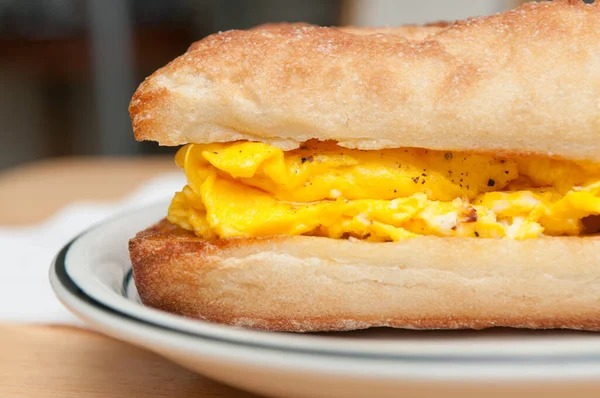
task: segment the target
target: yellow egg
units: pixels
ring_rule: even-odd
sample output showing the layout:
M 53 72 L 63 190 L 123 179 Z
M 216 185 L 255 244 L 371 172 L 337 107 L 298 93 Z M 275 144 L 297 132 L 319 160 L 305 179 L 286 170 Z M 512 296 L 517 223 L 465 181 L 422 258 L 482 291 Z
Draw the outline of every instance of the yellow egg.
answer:
M 469 153 L 406 148 L 366 151 L 342 148 L 331 142 L 309 141 L 296 150 L 286 152 L 264 143 L 246 142 L 185 146 L 176 154 L 176 162 L 186 173 L 188 184 L 181 192 L 176 194 L 169 209 L 168 220 L 206 239 L 304 234 L 337 238 L 355 238 L 373 241 L 392 241 L 422 235 L 525 239 L 544 235 L 578 235 L 581 230 L 581 218 L 600 213 L 600 174 L 597 166 L 585 166 L 560 160 L 530 158 L 512 159 Z

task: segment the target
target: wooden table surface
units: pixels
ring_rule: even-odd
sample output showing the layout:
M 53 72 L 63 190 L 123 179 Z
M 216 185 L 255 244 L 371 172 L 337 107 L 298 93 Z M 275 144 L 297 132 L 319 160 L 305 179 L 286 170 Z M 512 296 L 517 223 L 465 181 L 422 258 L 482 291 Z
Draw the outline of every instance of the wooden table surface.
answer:
M 252 396 L 190 372 L 154 354 L 91 331 L 69 326 L 9 324 L 0 323 L 0 397 L 118 397 L 220 397 L 235 398 Z M 39 162 L 0 173 L 0 226 L 32 224 L 42 220 L 69 202 L 80 200 L 117 200 L 159 172 L 176 170 L 172 159 L 157 158 L 143 159 L 95 159 L 78 158 Z

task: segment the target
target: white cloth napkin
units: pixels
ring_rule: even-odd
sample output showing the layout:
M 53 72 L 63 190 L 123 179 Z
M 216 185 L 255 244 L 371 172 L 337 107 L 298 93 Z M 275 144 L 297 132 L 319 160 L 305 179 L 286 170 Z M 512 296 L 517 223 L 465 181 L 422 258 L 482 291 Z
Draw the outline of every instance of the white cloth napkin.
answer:
M 145 184 L 133 194 L 118 202 L 78 202 L 70 204 L 40 224 L 26 227 L 0 227 L 0 252 L 2 257 L 0 268 L 0 321 L 71 324 L 82 325 L 55 297 L 49 283 L 48 274 L 50 263 L 57 252 L 70 240 L 79 233 L 92 225 L 121 211 L 170 198 L 177 191 L 181 189 L 185 182 L 182 173 L 170 173 L 161 175 Z

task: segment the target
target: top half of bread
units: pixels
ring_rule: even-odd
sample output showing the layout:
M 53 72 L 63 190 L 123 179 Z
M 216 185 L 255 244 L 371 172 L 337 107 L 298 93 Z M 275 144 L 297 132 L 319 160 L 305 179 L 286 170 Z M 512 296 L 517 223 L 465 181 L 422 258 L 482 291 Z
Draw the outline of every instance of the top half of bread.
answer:
M 231 31 L 212 35 L 192 45 L 187 52 L 156 72 L 142 83 L 131 101 L 130 108 L 135 136 L 138 140 L 153 140 L 162 145 L 221 142 L 245 139 L 266 142 L 289 150 L 309 139 L 334 140 L 344 147 L 367 149 L 405 147 L 502 153 L 509 155 L 535 154 L 577 160 L 600 161 L 600 5 L 573 0 L 558 0 L 551 2 L 529 3 L 507 13 L 424 27 L 374 28 L 325 28 L 299 24 L 265 26 L 246 31 Z

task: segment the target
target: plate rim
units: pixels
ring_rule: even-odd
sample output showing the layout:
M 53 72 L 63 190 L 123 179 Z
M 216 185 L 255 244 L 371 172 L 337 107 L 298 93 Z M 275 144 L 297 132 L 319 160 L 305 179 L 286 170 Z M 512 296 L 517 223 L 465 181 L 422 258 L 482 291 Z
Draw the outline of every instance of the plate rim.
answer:
M 561 383 L 568 383 L 598 380 L 600 369 L 597 362 L 584 362 L 568 363 L 543 361 L 539 362 L 497 362 L 483 363 L 479 361 L 465 362 L 437 362 L 419 358 L 412 360 L 348 357 L 326 354 L 321 356 L 303 352 L 294 353 L 274 347 L 254 347 L 232 341 L 214 342 L 190 333 L 139 320 L 121 313 L 93 300 L 73 284 L 60 279 L 55 258 L 50 268 L 50 282 L 57 297 L 68 309 L 95 329 L 110 336 L 147 349 L 185 366 L 197 360 L 206 364 L 216 360 L 228 366 L 259 366 L 266 372 L 297 372 L 317 374 L 321 377 L 357 377 L 370 382 L 376 382 L 385 380 L 398 382 L 439 383 L 457 382 L 462 383 L 518 383 L 546 383 L 550 380 Z M 208 370 L 192 367 L 196 372 L 245 389 L 243 384 L 237 385 L 232 380 L 209 374 Z M 179 362 L 178 358 L 185 358 L 185 362 Z
M 600 356 L 596 353 L 585 355 L 580 352 L 563 354 L 533 354 L 514 355 L 514 353 L 505 353 L 501 355 L 495 355 L 490 353 L 470 355 L 466 354 L 444 353 L 435 355 L 423 352 L 413 353 L 345 351 L 339 349 L 323 349 L 323 347 L 309 347 L 304 342 L 299 346 L 293 346 L 296 342 L 288 340 L 297 340 L 297 336 L 277 334 L 281 342 L 269 343 L 257 338 L 271 336 L 273 332 L 258 331 L 211 323 L 199 320 L 192 320 L 146 307 L 139 307 L 150 311 L 152 316 L 166 317 L 173 317 L 177 321 L 182 321 L 198 323 L 215 330 L 207 333 L 197 330 L 189 330 L 130 313 L 118 307 L 112 306 L 92 295 L 78 284 L 68 272 L 67 257 L 73 246 L 88 234 L 112 222 L 117 221 L 127 214 L 119 214 L 89 228 L 77 236 L 62 248 L 53 261 L 56 273 L 64 272 L 64 278 L 60 281 L 64 286 L 67 278 L 79 292 L 80 297 L 84 296 L 94 303 L 114 312 L 119 315 L 149 325 L 157 326 L 164 329 L 210 340 L 263 348 L 341 357 L 347 357 L 401 360 L 428 360 L 434 362 L 479 362 L 483 363 L 496 362 L 526 362 L 571 361 L 600 363 Z M 243 338 L 230 338 L 214 335 L 221 331 L 228 330 L 244 334 Z M 164 204 L 161 202 L 156 204 L 139 209 L 135 213 L 143 213 Z M 311 345 L 318 341 L 314 339 L 325 338 L 321 336 L 312 336 Z M 259 336 L 248 342 L 248 336 Z M 127 301 L 126 297 L 120 296 L 119 298 Z
M 401 383 L 484 383 L 491 387 L 495 383 L 545 383 L 550 379 L 559 383 L 588 382 L 597 379 L 600 374 L 600 367 L 587 363 L 581 363 L 566 367 L 561 364 L 544 362 L 540 364 L 522 363 L 490 363 L 487 367 L 477 363 L 433 363 L 425 361 L 403 361 L 371 360 L 359 358 L 323 357 L 301 353 L 282 353 L 277 350 L 262 350 L 230 342 L 216 342 L 206 341 L 200 337 L 150 323 L 141 322 L 133 317 L 124 317 L 109 307 L 94 302 L 87 297 L 76 294 L 58 279 L 54 260 L 50 268 L 50 282 L 57 297 L 73 313 L 100 332 L 112 337 L 146 349 L 206 376 L 243 389 L 249 387 L 244 383 L 238 383 L 231 378 L 209 373 L 208 369 L 215 360 L 227 366 L 260 367 L 267 372 L 298 372 L 326 377 L 356 377 L 370 383 L 383 381 Z M 202 368 L 188 365 L 196 360 L 204 364 Z

